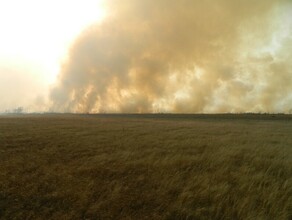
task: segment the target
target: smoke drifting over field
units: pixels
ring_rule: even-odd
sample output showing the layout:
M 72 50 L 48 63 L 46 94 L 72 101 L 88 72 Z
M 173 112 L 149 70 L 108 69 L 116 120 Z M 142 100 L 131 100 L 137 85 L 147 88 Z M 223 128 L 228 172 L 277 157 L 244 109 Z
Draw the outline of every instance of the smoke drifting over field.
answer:
M 171 0 L 112 0 L 107 2 L 107 6 L 109 15 L 102 24 L 92 26 L 82 33 L 71 48 L 67 61 L 63 66 L 56 85 L 51 91 L 52 111 L 89 112 L 240 112 L 252 111 L 275 112 L 288 112 L 292 107 L 292 17 L 291 0 L 261 0 L 257 1 L 233 0 L 204 1 L 190 0 L 177 1 Z

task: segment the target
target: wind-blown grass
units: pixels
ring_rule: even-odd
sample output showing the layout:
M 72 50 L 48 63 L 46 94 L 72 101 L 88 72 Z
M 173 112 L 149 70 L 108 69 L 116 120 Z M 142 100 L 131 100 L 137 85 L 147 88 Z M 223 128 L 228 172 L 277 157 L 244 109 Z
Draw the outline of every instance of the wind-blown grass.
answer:
M 0 116 L 0 219 L 292 219 L 292 121 L 290 116 L 245 115 L 210 116 L 198 115 L 74 115 L 25 115 L 21 116 Z

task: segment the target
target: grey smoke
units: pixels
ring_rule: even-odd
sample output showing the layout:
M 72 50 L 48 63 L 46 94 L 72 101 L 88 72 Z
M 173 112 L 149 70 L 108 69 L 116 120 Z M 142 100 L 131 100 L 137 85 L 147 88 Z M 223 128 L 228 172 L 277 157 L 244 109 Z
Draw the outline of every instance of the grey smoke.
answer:
M 109 17 L 101 24 L 93 25 L 83 32 L 72 46 L 69 52 L 68 60 L 63 66 L 57 82 L 50 95 L 53 110 L 64 112 L 181 112 L 185 113 L 208 112 L 288 112 L 292 107 L 292 24 L 291 19 L 292 5 L 290 0 L 261 0 L 257 1 L 235 0 L 184 0 L 180 1 L 168 0 L 112 0 L 107 2 Z

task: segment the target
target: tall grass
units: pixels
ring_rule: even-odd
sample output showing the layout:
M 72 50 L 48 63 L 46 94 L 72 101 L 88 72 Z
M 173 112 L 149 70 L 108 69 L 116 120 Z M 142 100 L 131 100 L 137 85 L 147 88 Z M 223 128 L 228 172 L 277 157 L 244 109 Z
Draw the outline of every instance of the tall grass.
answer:
M 292 117 L 276 116 L 193 116 L 158 115 L 154 116 L 122 115 L 23 115 L 25 116 L 0 116 L 0 219 L 292 219 Z

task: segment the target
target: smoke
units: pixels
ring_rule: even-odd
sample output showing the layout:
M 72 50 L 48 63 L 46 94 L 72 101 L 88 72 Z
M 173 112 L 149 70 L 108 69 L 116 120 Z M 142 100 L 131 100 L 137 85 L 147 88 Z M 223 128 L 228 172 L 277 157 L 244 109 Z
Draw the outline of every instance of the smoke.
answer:
M 67 62 L 63 66 L 56 85 L 52 90 L 50 96 L 52 104 L 52 110 L 64 112 L 181 112 L 185 113 L 208 112 L 286 112 L 292 109 L 292 27 L 291 16 L 292 8 L 290 0 L 261 0 L 257 1 L 235 0 L 184 0 L 180 1 L 170 0 L 109 0 L 107 6 L 109 15 L 102 24 L 92 25 L 82 33 L 70 49 Z

